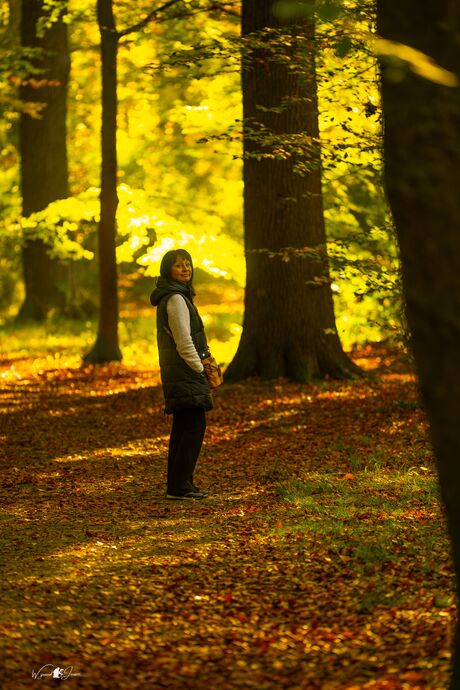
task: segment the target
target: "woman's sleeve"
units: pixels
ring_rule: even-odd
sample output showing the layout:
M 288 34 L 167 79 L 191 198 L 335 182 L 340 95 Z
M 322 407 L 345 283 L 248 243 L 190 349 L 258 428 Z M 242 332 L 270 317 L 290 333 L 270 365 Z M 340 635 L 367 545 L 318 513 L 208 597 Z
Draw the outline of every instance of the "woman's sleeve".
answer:
M 204 368 L 196 349 L 191 336 L 190 325 L 190 315 L 189 310 L 183 297 L 178 294 L 174 294 L 169 299 L 167 303 L 167 310 L 169 326 L 176 345 L 177 352 L 192 369 L 199 373 L 203 372 Z

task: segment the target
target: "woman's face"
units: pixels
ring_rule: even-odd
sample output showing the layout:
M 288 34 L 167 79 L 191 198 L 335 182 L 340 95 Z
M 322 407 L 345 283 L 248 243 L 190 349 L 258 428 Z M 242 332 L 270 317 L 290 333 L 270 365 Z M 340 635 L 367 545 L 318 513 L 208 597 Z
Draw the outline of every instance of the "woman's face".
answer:
M 186 258 L 182 256 L 177 255 L 171 267 L 171 278 L 176 281 L 183 283 L 187 283 L 191 279 L 192 275 L 192 267 L 190 261 Z

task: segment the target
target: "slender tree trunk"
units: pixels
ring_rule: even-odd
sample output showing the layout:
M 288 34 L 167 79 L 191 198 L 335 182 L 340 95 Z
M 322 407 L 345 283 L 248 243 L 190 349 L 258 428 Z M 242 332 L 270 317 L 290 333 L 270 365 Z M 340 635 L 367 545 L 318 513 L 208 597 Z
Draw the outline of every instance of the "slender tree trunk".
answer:
M 22 196 L 22 211 L 24 216 L 42 210 L 51 202 L 69 196 L 67 151 L 66 146 L 66 125 L 67 89 L 70 67 L 67 26 L 62 20 L 63 12 L 60 19 L 47 29 L 42 39 L 37 36 L 37 23 L 43 12 L 43 0 L 22 0 L 21 11 L 21 45 L 43 49 L 43 56 L 35 61 L 40 73 L 30 75 L 20 90 L 22 100 L 44 103 L 40 120 L 23 113 L 20 117 L 21 186 Z M 23 263 L 25 287 L 25 298 L 17 318 L 43 320 L 52 307 L 65 307 L 65 298 L 58 286 L 59 267 L 57 262 L 48 255 L 48 247 L 41 239 L 26 240 L 23 250 Z M 34 81 L 47 80 L 51 85 L 34 87 Z
M 20 45 L 21 22 L 21 0 L 8 0 L 8 9 L 9 13 L 8 18 L 8 29 L 9 35 L 7 39 L 10 45 L 16 46 Z
M 244 123 L 244 187 L 245 245 L 247 256 L 247 274 L 243 331 L 238 350 L 226 373 L 226 380 L 236 380 L 254 376 L 269 378 L 285 376 L 301 382 L 326 375 L 343 376 L 358 370 L 343 352 L 336 330 L 327 260 L 321 184 L 321 173 L 314 49 L 314 22 L 306 21 L 299 25 L 284 23 L 274 14 L 275 0 L 243 0 L 242 33 L 247 37 L 268 27 L 285 33 L 284 37 L 274 33 L 271 39 L 258 37 L 263 46 L 245 51 L 242 79 Z M 315 248 L 317 252 L 300 254 L 294 251 L 306 247 Z M 274 143 L 266 140 L 275 134 Z M 287 143 L 279 143 L 284 136 Z
M 400 243 L 407 314 L 421 390 L 428 415 L 452 546 L 458 590 L 460 579 L 460 256 L 460 89 L 436 84 L 410 72 L 395 77 L 394 63 L 390 71 L 382 64 L 385 135 L 385 168 L 387 190 Z M 439 65 L 460 76 L 460 49 L 458 41 L 460 5 L 452 0 L 398 0 L 378 0 L 378 30 L 383 37 L 407 44 L 432 57 Z M 460 690 L 460 632 L 457 624 L 454 646 L 453 674 L 449 690 Z
M 98 252 L 99 264 L 100 306 L 99 327 L 96 341 L 92 349 L 84 358 L 86 362 L 95 363 L 120 360 L 122 357 L 118 341 L 118 322 L 119 318 L 116 253 L 116 213 L 118 201 L 117 194 L 117 157 L 116 144 L 117 122 L 117 61 L 118 39 L 114 20 L 112 0 L 97 0 L 97 12 L 101 41 L 102 75 L 102 122 L 101 137 L 102 155 L 100 209 L 100 219 L 98 236 L 99 242 Z

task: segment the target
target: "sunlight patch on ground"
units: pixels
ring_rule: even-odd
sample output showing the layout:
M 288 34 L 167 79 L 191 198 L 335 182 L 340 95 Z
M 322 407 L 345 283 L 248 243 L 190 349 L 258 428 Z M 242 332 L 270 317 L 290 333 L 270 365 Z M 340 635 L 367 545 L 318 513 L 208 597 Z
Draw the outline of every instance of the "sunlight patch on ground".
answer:
M 52 458 L 54 463 L 80 463 L 83 461 L 91 462 L 95 461 L 106 461 L 112 464 L 118 460 L 128 459 L 132 457 L 147 456 L 152 457 L 152 454 L 156 454 L 163 453 L 167 445 L 169 439 L 169 435 L 164 435 L 160 436 L 156 436 L 155 440 L 151 439 L 142 440 L 137 442 L 130 442 L 123 446 L 106 447 L 101 449 L 92 449 L 86 453 L 81 453 Z
M 388 381 L 394 381 L 411 383 L 417 381 L 415 374 L 409 373 L 398 373 L 393 372 L 389 373 L 382 373 L 382 379 Z

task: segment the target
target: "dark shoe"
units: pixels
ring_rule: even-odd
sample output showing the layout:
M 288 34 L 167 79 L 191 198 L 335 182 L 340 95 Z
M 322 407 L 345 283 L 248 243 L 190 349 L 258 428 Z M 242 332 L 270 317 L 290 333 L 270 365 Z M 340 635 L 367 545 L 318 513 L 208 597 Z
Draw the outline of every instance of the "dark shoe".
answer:
M 205 497 L 209 495 L 209 492 L 203 490 L 195 485 L 193 485 L 193 491 L 196 492 L 203 494 Z
M 179 494 L 179 495 L 167 493 L 166 496 L 167 499 L 180 500 L 202 500 L 205 496 L 204 492 L 194 491 L 190 491 L 183 494 Z

